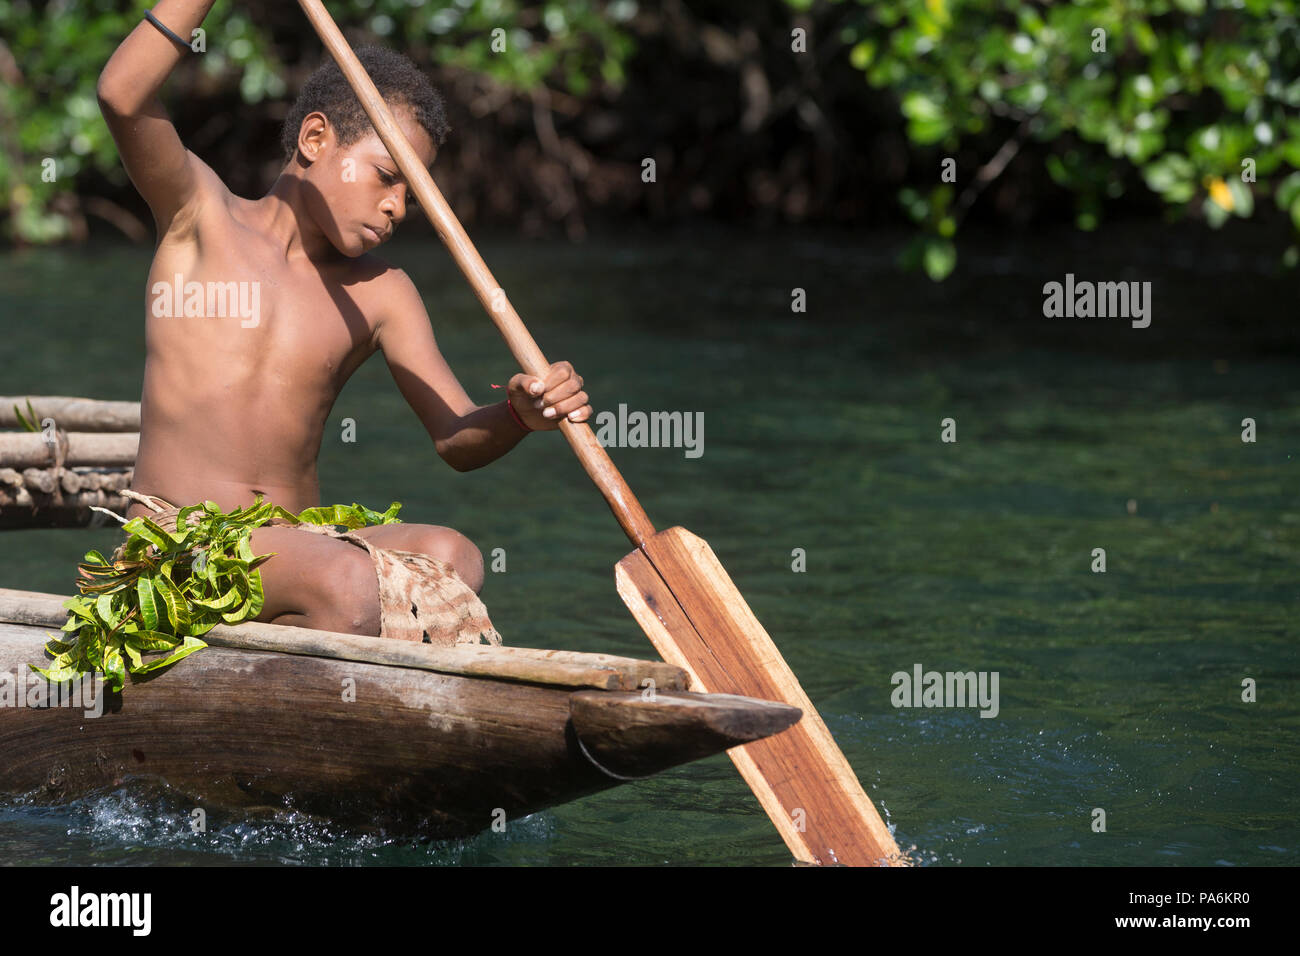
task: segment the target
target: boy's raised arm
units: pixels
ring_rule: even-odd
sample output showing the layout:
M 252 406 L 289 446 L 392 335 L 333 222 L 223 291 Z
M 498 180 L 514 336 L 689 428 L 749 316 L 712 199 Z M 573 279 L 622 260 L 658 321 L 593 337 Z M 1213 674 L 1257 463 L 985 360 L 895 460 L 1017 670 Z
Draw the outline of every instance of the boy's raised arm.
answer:
M 178 62 L 193 53 L 144 18 L 115 51 L 98 78 L 97 93 L 102 113 L 117 145 L 128 175 L 152 210 L 161 236 L 167 231 L 177 213 L 195 198 L 199 185 L 198 160 L 184 147 L 157 93 Z M 159 0 L 151 10 L 158 21 L 187 42 L 216 0 Z

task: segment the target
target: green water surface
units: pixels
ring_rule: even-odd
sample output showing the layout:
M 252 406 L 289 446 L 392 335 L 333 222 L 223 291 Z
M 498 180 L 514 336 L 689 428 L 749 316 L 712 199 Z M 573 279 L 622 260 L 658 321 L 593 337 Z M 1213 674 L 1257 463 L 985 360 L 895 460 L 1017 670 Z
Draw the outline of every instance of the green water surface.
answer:
M 707 539 L 784 653 L 866 787 L 916 861 L 939 864 L 1295 864 L 1300 849 L 1297 730 L 1300 401 L 1295 277 L 1273 275 L 1269 259 L 1157 232 L 974 243 L 954 278 L 940 286 L 893 271 L 895 242 L 847 234 L 699 233 L 562 245 L 501 238 L 480 248 L 549 357 L 573 361 L 597 407 L 704 413 L 703 456 L 671 448 L 611 448 L 614 459 L 658 526 L 682 525 Z M 183 809 L 141 794 L 117 793 L 69 808 L 0 807 L 0 859 L 82 863 L 789 864 L 789 855 L 725 755 L 513 822 L 506 833 L 435 844 L 389 844 L 298 819 L 270 825 L 213 817 L 207 834 L 190 834 Z M 331 414 L 319 465 L 325 502 L 404 503 L 403 519 L 452 526 L 507 557 L 505 573 L 489 573 L 483 596 L 507 643 L 646 656 L 654 653 L 614 592 L 612 566 L 630 548 L 560 436 L 536 435 L 488 469 L 461 475 L 444 466 L 377 355 L 350 381 Z M 139 399 L 144 289 L 150 249 L 99 243 L 85 248 L 23 251 L 0 256 L 0 392 Z M 471 396 L 486 404 L 517 368 L 437 241 L 402 239 L 386 251 L 421 287 L 442 349 Z M 78 556 L 115 538 L 103 529 L 2 532 L 0 586 L 68 593 Z M 1069 272 L 1088 279 L 1153 281 L 1153 324 L 1043 318 L 1041 284 Z M 890 675 L 924 669 L 998 672 L 1001 710 L 894 708 Z M 1242 679 L 1257 681 L 1257 703 L 1242 702 Z M 806 291 L 807 312 L 790 311 L 794 287 Z M 1242 443 L 1244 417 L 1255 419 L 1259 440 Z M 1092 572 L 1093 548 L 1106 549 L 1106 573 Z M 342 419 L 355 419 L 357 442 L 342 442 Z M 957 442 L 940 441 L 945 418 L 955 420 Z M 1094 807 L 1106 810 L 1106 832 L 1093 832 Z

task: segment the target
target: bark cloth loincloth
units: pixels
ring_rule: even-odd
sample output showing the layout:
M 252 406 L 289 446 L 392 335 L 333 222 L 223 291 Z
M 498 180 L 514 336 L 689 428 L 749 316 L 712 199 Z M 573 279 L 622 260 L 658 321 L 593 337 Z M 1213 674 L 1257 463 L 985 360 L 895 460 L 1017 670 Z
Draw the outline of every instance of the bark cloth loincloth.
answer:
M 276 516 L 262 526 L 291 528 L 306 533 L 321 534 L 340 539 L 362 548 L 370 554 L 376 571 L 381 619 L 380 637 L 446 646 L 484 643 L 500 646 L 502 639 L 491 623 L 484 605 L 450 564 L 422 553 L 377 547 L 363 537 L 350 532 L 340 532 L 333 527 L 304 523 L 296 524 Z M 124 495 L 153 509 L 152 520 L 174 530 L 180 509 L 159 498 L 125 490 Z M 200 514 L 190 514 L 191 523 L 198 523 Z

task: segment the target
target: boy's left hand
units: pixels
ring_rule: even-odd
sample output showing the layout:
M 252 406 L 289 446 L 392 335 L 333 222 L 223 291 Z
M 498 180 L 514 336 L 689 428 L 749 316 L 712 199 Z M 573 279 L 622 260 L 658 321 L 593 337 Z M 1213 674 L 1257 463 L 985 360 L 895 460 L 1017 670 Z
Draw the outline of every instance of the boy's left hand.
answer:
M 534 430 L 557 430 L 561 420 L 566 417 L 573 422 L 585 422 L 592 413 L 587 394 L 582 390 L 583 380 L 567 361 L 553 363 L 543 380 L 520 372 L 513 376 L 508 385 L 508 399 L 524 423 Z

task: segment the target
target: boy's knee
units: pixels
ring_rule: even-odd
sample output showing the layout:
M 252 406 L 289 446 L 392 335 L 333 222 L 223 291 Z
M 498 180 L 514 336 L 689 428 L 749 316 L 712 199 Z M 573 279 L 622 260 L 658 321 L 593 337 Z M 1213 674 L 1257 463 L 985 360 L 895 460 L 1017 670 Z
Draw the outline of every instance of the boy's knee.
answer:
M 465 584 L 477 594 L 484 584 L 484 565 L 481 551 L 473 542 L 464 535 L 452 529 L 440 527 L 435 534 L 436 539 L 434 549 L 427 553 L 451 565 Z
M 477 594 L 482 589 L 485 579 L 483 555 L 481 551 L 473 542 L 461 535 L 461 548 L 462 552 L 458 561 L 453 563 L 458 573 L 467 586 Z

